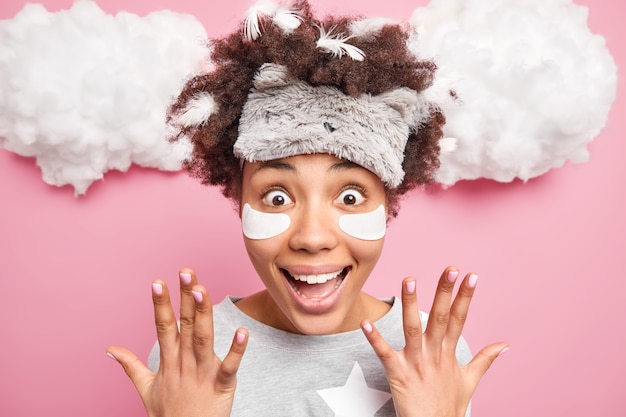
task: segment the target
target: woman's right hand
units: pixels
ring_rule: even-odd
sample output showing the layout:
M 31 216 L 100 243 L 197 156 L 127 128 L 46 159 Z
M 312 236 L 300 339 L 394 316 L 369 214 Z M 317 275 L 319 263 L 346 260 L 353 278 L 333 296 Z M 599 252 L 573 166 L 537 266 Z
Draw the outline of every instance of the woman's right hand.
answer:
M 190 269 L 184 269 L 179 272 L 181 293 L 180 314 L 180 331 L 170 300 L 169 292 L 164 282 L 159 280 L 153 282 L 152 289 L 157 336 L 160 347 L 160 366 L 156 374 L 150 371 L 135 354 L 125 348 L 110 346 L 106 352 L 118 361 L 132 381 L 141 397 L 149 416 L 154 417 L 213 417 L 230 416 L 236 385 L 236 374 L 246 347 L 248 336 L 246 329 L 237 329 L 230 350 L 222 362 L 213 351 L 213 326 L 212 303 L 205 288 L 197 284 L 195 273 Z
M 481 379 L 491 364 L 509 346 L 503 342 L 490 344 L 484 348 L 465 366 L 461 366 L 457 359 L 456 350 L 469 310 L 471 300 L 473 296 L 478 276 L 472 273 L 466 275 L 455 297 L 453 297 L 454 288 L 459 272 L 455 267 L 448 267 L 441 275 L 430 313 L 426 329 L 423 330 L 417 303 L 415 278 L 404 279 L 402 294 L 403 322 L 405 341 L 405 347 L 396 352 L 383 338 L 370 321 L 364 321 L 362 327 L 369 342 L 380 359 L 389 382 L 396 411 L 398 417 L 441 417 L 464 416 L 471 398 Z

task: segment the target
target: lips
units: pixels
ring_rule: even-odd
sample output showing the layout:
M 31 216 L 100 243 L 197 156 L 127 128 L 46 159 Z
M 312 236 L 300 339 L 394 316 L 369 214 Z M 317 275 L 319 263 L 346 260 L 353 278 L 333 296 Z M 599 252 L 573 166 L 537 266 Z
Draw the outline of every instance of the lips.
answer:
M 312 302 L 319 304 L 324 300 L 331 297 L 340 287 L 350 270 L 350 266 L 343 269 L 327 273 L 313 274 L 299 274 L 290 272 L 285 269 L 281 269 L 290 286 L 301 300 L 300 304 L 308 304 Z

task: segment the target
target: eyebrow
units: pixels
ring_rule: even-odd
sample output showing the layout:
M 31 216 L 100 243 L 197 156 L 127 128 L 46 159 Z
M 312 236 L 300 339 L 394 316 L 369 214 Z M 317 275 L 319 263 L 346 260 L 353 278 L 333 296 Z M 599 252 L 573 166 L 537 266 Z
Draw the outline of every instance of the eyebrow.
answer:
M 329 169 L 329 171 L 334 172 L 338 172 L 348 170 L 348 169 L 361 168 L 361 166 L 353 162 L 347 160 L 343 160 L 341 161 L 336 163 L 332 165 Z
M 260 162 L 259 166 L 256 168 L 255 173 L 261 171 L 261 170 L 270 168 L 279 170 L 292 171 L 296 171 L 296 169 L 293 165 L 288 163 L 281 160 L 272 160 L 268 161 L 264 161 Z
M 295 166 L 283 160 L 272 160 L 268 161 L 262 161 L 256 169 L 255 173 L 265 169 L 274 169 L 293 172 L 297 171 Z M 353 162 L 346 160 L 340 160 L 342 161 L 332 164 L 327 171 L 332 172 L 340 172 L 356 168 L 360 168 L 361 166 Z

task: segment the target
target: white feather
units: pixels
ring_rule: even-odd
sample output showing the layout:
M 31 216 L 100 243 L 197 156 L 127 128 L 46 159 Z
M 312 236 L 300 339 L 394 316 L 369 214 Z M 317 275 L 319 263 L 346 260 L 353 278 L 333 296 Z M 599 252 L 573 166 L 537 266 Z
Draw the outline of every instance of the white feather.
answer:
M 217 111 L 217 105 L 211 94 L 206 93 L 201 93 L 189 101 L 183 112 L 178 116 L 177 121 L 185 127 L 196 126 L 200 126 L 207 122 L 210 116 Z
M 272 17 L 275 14 L 278 7 L 274 2 L 263 1 L 255 4 L 248 9 L 246 16 L 244 27 L 244 36 L 250 41 L 256 40 L 261 35 L 261 31 L 259 19 L 260 15 L 264 15 Z
M 301 18 L 297 12 L 285 7 L 281 6 L 276 11 L 273 18 L 273 22 L 286 34 L 290 34 L 301 25 Z
M 456 138 L 450 137 L 446 137 L 444 138 L 443 138 L 439 141 L 440 151 L 441 154 L 450 154 L 454 152 L 458 149 L 458 139 Z
M 365 55 L 362 50 L 346 42 L 352 36 L 344 37 L 339 37 L 342 35 L 332 36 L 332 28 L 327 33 L 324 28 L 320 26 L 320 38 L 317 42 L 317 47 L 326 52 L 330 53 L 334 56 L 340 58 L 345 54 L 354 60 L 361 61 L 363 60 Z
M 370 18 L 350 23 L 349 29 L 350 29 L 351 36 L 362 37 L 368 37 L 377 36 L 380 32 L 384 26 L 398 23 L 394 20 L 389 18 Z

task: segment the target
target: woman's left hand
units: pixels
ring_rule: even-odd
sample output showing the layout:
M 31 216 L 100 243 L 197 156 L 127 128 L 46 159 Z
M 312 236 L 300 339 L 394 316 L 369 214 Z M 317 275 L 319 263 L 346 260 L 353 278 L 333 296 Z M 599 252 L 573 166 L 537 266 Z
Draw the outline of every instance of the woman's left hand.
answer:
M 426 328 L 423 333 L 417 303 L 414 278 L 406 278 L 403 282 L 402 297 L 404 334 L 406 343 L 402 350 L 396 351 L 385 341 L 370 321 L 363 321 L 362 328 L 368 340 L 383 364 L 390 387 L 398 417 L 460 417 L 464 416 L 472 396 L 482 377 L 496 357 L 508 348 L 506 343 L 494 343 L 484 348 L 465 366 L 459 365 L 456 355 L 456 349 L 468 312 L 471 299 L 476 285 L 477 275 L 467 274 L 453 300 L 452 295 L 459 271 L 455 268 L 450 267 L 445 270 L 440 279 Z

